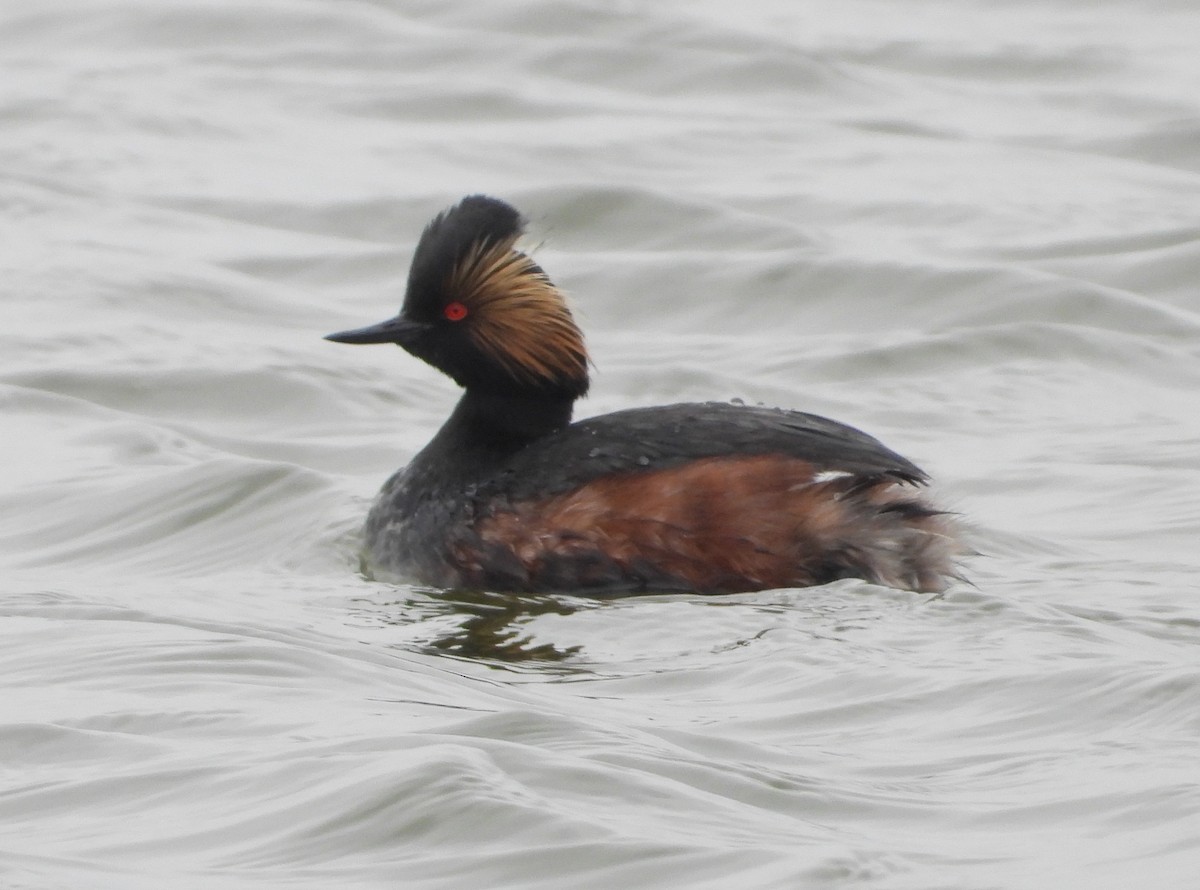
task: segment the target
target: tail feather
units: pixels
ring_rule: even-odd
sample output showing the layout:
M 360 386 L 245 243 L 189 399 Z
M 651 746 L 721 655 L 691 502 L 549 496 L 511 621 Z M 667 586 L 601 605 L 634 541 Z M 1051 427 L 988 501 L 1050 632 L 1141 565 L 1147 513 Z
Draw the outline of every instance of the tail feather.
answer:
M 833 548 L 843 561 L 842 570 L 847 575 L 894 587 L 923 592 L 941 592 L 961 576 L 957 562 L 964 553 L 959 525 L 953 514 L 935 507 L 912 490 L 896 484 L 893 480 L 881 478 L 866 486 L 861 480 L 844 494 L 842 501 L 848 508 L 838 529 L 832 531 L 839 541 Z

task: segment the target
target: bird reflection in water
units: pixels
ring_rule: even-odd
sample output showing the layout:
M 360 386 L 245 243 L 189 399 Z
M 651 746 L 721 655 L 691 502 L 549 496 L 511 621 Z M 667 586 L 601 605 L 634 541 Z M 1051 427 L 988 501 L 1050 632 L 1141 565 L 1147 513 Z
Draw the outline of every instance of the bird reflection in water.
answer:
M 534 642 L 528 628 L 530 622 L 542 615 L 568 616 L 580 610 L 581 604 L 550 595 L 525 595 L 473 590 L 438 590 L 424 589 L 412 597 L 373 607 L 374 618 L 387 624 L 411 626 L 416 623 L 427 623 L 444 630 L 422 646 L 426 651 L 474 660 L 510 663 L 562 662 L 579 652 L 580 646 L 560 646 L 547 642 Z M 445 630 L 446 619 L 454 619 L 453 625 Z

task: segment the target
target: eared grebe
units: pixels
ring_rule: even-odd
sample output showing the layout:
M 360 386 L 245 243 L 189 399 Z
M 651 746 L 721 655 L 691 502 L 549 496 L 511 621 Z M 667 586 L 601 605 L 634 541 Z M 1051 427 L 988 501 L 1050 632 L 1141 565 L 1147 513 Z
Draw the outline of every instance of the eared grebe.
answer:
M 395 343 L 454 379 L 466 392 L 432 441 L 385 484 L 370 512 L 365 529 L 366 560 L 371 570 L 438 587 L 484 588 L 498 591 L 604 593 L 643 591 L 733 592 L 813 585 L 847 577 L 918 591 L 941 591 L 955 575 L 953 560 L 959 549 L 952 521 L 913 490 L 928 481 L 924 471 L 858 429 L 808 413 L 721 403 L 696 403 L 628 410 L 571 423 L 573 404 L 589 390 L 588 354 L 564 298 L 535 261 L 514 247 L 525 226 L 517 210 L 493 197 L 471 196 L 432 219 L 416 246 L 401 314 L 374 326 L 328 335 L 338 343 Z

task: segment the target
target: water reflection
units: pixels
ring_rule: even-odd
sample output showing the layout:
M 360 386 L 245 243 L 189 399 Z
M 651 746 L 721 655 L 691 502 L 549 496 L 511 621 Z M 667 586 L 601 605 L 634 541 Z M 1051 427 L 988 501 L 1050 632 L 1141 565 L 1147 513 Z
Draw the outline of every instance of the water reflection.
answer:
M 441 592 L 438 599 L 465 618 L 457 629 L 441 636 L 430 644 L 430 649 L 473 659 L 492 659 L 510 662 L 545 661 L 561 661 L 579 652 L 580 646 L 559 647 L 552 643 L 534 643 L 524 627 L 533 619 L 544 614 L 569 615 L 579 610 L 577 606 L 551 596 L 534 596 L 462 590 Z
M 560 646 L 550 642 L 535 641 L 528 625 L 539 616 L 548 615 L 566 616 L 598 603 L 544 595 L 526 595 L 470 590 L 413 589 L 412 595 L 400 600 L 375 605 L 372 611 L 375 619 L 389 625 L 423 625 L 440 632 L 418 644 L 426 651 L 476 660 L 512 663 L 535 662 L 560 662 L 573 656 L 581 650 L 579 645 Z

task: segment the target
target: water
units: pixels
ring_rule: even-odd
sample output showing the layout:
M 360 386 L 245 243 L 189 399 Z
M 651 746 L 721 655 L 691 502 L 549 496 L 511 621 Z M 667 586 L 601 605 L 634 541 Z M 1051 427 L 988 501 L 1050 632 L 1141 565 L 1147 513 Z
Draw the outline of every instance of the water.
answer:
M 1200 607 L 1195 599 L 1200 528 L 1200 214 L 1198 11 L 1191 3 L 776 2 L 619 4 L 533 0 L 498 4 L 176 1 L 14 3 L 0 3 L 0 389 L 5 429 L 0 444 L 0 886 L 18 888 L 466 887 L 513 888 L 1187 888 L 1200 866 Z M 319 337 L 393 312 L 414 240 L 431 213 L 475 190 L 509 199 L 528 213 L 539 260 L 572 296 L 598 366 L 585 414 L 658 402 L 731 397 L 816 411 L 862 426 L 927 468 L 974 529 L 973 581 L 938 599 L 855 583 L 724 597 L 661 596 L 610 601 L 455 594 L 367 582 L 357 574 L 357 531 L 374 491 L 435 429 L 456 397 L 452 385 L 397 350 L 339 348 Z

